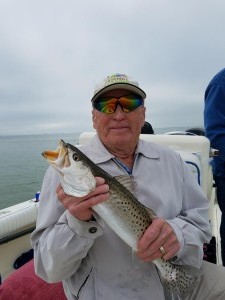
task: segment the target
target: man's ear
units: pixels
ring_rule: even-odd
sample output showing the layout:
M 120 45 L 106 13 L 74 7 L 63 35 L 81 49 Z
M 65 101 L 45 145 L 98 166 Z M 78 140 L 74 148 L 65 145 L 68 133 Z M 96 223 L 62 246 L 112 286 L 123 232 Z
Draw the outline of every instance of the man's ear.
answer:
M 142 126 L 144 126 L 145 122 L 146 108 L 147 107 L 143 106 L 143 122 Z
M 92 111 L 92 116 L 93 128 L 96 129 L 95 123 L 96 119 L 96 115 L 94 109 Z

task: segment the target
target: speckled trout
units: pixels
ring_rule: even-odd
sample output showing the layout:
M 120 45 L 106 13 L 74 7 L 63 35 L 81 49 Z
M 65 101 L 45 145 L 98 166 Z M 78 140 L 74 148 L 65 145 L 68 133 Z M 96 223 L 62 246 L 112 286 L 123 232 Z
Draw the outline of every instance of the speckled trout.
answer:
M 65 192 L 70 195 L 78 197 L 85 196 L 95 189 L 96 185 L 95 176 L 103 177 L 109 186 L 109 197 L 106 201 L 91 207 L 108 225 L 113 231 L 135 251 L 137 250 L 137 242 L 144 232 L 151 224 L 156 215 L 151 209 L 147 208 L 140 203 L 132 193 L 134 180 L 129 176 L 123 176 L 113 177 L 98 166 L 76 147 L 61 140 L 58 147 L 55 151 L 45 151 L 42 154 L 53 167 L 58 171 L 61 176 L 61 184 Z M 192 290 L 198 281 L 199 275 L 199 270 L 189 266 L 177 265 L 171 262 L 161 259 L 157 259 L 152 262 L 158 267 L 165 294 L 165 298 L 169 300 L 176 299 L 184 299 L 187 294 Z

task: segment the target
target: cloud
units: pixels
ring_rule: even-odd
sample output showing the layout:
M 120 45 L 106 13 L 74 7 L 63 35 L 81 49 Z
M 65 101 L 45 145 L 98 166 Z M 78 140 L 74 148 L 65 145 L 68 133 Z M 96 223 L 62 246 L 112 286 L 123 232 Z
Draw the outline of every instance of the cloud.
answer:
M 82 130 L 91 130 L 91 108 L 90 101 L 95 83 L 109 74 L 117 72 L 127 73 L 138 80 L 149 96 L 147 107 L 147 116 L 156 127 L 201 125 L 203 105 L 204 91 L 209 81 L 214 74 L 224 67 L 225 42 L 223 37 L 225 3 L 221 0 L 217 0 L 216 5 L 204 0 L 183 2 L 176 0 L 172 2 L 161 0 L 116 0 L 112 3 L 101 0 L 66 1 L 54 0 L 45 1 L 13 0 L 2 0 L 0 4 L 0 33 L 1 37 L 0 52 L 0 134 L 20 134 Z

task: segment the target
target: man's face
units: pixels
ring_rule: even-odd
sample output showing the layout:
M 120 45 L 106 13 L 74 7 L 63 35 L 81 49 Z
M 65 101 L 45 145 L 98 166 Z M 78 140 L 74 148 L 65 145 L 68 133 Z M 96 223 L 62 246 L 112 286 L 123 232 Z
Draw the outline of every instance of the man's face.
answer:
M 101 140 L 106 147 L 111 150 L 120 148 L 129 147 L 133 148 L 136 147 L 137 141 L 142 127 L 144 123 L 145 117 L 145 106 L 140 106 L 133 110 L 127 113 L 123 111 L 119 104 L 115 112 L 111 114 L 107 114 L 99 111 L 93 108 L 92 114 L 93 122 L 93 126 L 96 130 Z M 101 97 L 114 97 L 118 98 L 132 93 L 126 90 L 122 89 L 119 89 L 104 93 Z

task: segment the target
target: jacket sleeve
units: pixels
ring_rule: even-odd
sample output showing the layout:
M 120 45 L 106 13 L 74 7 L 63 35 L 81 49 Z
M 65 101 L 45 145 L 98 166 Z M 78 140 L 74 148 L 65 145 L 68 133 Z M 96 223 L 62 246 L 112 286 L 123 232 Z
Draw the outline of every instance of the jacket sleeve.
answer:
M 221 84 L 217 84 L 213 83 L 214 84 L 210 84 L 206 90 L 205 95 L 204 119 L 206 135 L 209 139 L 212 147 L 219 150 L 219 154 L 221 159 L 225 162 L 225 85 Z
M 51 166 L 47 171 L 42 186 L 38 211 L 37 226 L 31 237 L 31 242 L 34 249 L 34 256 L 35 270 L 38 276 L 48 282 L 54 282 L 61 281 L 69 277 L 77 271 L 82 261 L 86 256 L 95 239 L 102 234 L 102 230 L 96 221 L 87 222 L 81 221 L 72 216 L 61 204 L 58 200 L 56 192 L 56 189 L 60 181 L 59 175 L 57 173 Z
M 209 223 L 209 216 L 208 212 L 209 206 L 209 202 L 202 190 L 193 176 L 189 168 L 184 161 L 182 161 L 183 169 L 183 196 L 182 207 L 180 212 L 175 218 L 168 221 L 173 228 L 181 245 L 181 247 L 177 254 L 178 260 L 175 262 L 178 263 L 188 265 L 199 268 L 201 266 L 203 257 L 203 244 L 208 242 L 211 238 L 211 231 Z

